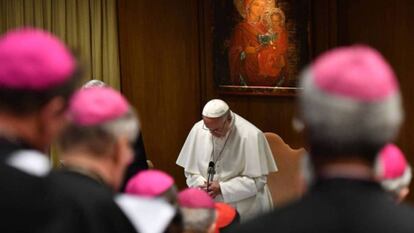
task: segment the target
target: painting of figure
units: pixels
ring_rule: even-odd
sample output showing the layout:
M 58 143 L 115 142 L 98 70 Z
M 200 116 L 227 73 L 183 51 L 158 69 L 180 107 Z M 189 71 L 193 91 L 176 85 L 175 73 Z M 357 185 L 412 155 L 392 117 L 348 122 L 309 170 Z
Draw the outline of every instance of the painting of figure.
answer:
M 214 71 L 216 84 L 228 91 L 233 88 L 236 93 L 241 90 L 248 93 L 255 92 L 259 89 L 271 94 L 282 88 L 294 89 L 296 85 L 296 77 L 299 71 L 308 62 L 309 56 L 309 5 L 309 1 L 269 0 L 216 0 L 214 8 Z

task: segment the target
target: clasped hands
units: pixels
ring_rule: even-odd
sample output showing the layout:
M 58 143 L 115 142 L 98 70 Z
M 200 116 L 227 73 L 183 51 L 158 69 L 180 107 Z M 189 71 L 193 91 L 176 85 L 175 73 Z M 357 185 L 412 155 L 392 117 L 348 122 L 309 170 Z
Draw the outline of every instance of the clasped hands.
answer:
M 203 183 L 205 184 L 198 187 L 204 190 L 214 199 L 217 195 L 221 194 L 221 192 L 220 185 L 218 181 L 213 181 L 208 184 L 208 188 L 207 186 L 207 182 Z

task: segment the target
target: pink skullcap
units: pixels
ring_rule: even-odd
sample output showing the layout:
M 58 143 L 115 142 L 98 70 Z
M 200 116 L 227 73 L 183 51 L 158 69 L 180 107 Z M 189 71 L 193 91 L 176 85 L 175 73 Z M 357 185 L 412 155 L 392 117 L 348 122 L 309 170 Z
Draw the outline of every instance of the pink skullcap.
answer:
M 388 144 L 380 151 L 379 156 L 379 165 L 381 166 L 382 174 L 381 178 L 386 179 L 394 179 L 402 176 L 403 175 L 408 164 L 403 154 L 399 148 L 393 144 Z
M 161 195 L 174 185 L 174 181 L 172 177 L 166 173 L 162 171 L 152 169 L 150 170 L 141 171 L 130 179 L 127 184 L 126 189 L 126 193 L 139 195 L 144 196 L 152 197 L 156 197 Z
M 28 28 L 23 28 L 11 31 L 0 38 L 0 87 L 5 87 L 13 89 L 34 90 L 38 91 L 61 85 L 70 78 L 74 72 L 76 65 L 75 59 L 70 52 L 58 38 L 47 32 L 38 29 Z
M 104 123 L 108 121 L 116 119 L 122 116 L 127 113 L 129 109 L 129 105 L 127 101 L 119 92 L 112 89 L 108 87 L 97 87 L 93 88 L 88 88 L 77 91 L 71 99 L 68 113 L 71 118 L 76 124 L 84 126 L 91 126 Z
M 368 102 L 382 100 L 398 91 L 398 83 L 391 67 L 377 51 L 367 46 L 359 45 L 354 46 L 338 48 L 325 53 L 317 59 L 311 68 L 314 78 L 315 85 L 325 92 L 332 94 Z
M 215 208 L 213 199 L 204 191 L 200 189 L 192 188 L 187 188 L 179 193 L 178 198 L 178 202 L 181 207 L 190 208 L 196 208 L 213 209 Z

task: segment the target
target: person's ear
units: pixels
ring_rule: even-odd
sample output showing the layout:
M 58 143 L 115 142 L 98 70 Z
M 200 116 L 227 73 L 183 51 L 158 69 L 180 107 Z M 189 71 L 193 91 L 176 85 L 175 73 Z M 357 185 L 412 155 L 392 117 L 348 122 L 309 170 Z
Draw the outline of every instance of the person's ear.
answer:
M 41 108 L 37 116 L 38 127 L 38 137 L 41 137 L 37 140 L 41 141 L 42 147 L 47 147 L 58 135 L 61 131 L 66 125 L 66 120 L 65 111 L 66 103 L 63 97 L 54 97 L 47 103 Z
M 211 225 L 207 231 L 209 233 L 214 233 L 216 228 L 216 223 L 215 222 L 212 224 Z
M 118 138 L 116 138 L 113 148 L 112 160 L 114 164 L 119 164 L 121 160 L 122 151 L 121 144 L 119 136 Z
M 118 190 L 121 186 L 125 171 L 128 165 L 132 162 L 133 156 L 132 147 L 126 137 L 117 137 L 117 138 L 114 144 L 114 148 L 112 157 L 112 164 L 113 172 L 112 170 L 113 186 L 114 190 Z
M 54 97 L 47 103 L 46 103 L 44 107 L 42 107 L 40 114 L 41 119 L 46 122 L 51 121 L 57 120 L 60 121 L 64 116 L 65 111 L 66 103 L 63 97 Z
M 125 137 L 117 137 L 117 138 L 114 145 L 114 149 L 113 162 L 116 164 L 130 164 L 131 161 L 132 163 L 132 148 L 130 144 L 128 139 Z
M 397 201 L 399 203 L 403 201 L 404 201 L 405 197 L 406 198 L 410 191 L 408 187 L 404 187 L 406 188 L 401 189 L 398 194 Z

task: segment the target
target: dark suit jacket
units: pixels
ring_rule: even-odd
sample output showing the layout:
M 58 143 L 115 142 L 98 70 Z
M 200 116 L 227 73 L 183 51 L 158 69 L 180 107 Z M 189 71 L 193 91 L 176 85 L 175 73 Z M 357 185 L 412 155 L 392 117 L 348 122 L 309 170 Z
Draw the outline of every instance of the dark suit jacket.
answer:
M 114 194 L 111 189 L 104 184 L 83 174 L 63 169 L 63 170 L 52 173 L 49 178 L 62 199 L 62 202 L 67 202 L 71 203 L 64 212 L 60 213 L 62 215 L 61 219 L 65 219 L 59 224 L 65 226 L 66 232 L 87 233 L 113 233 L 117 232 L 130 233 L 137 233 L 133 226 L 114 200 Z
M 0 232 L 32 233 L 61 232 L 57 224 L 58 218 L 56 214 L 60 209 L 64 208 L 61 204 L 61 202 L 57 202 L 53 193 L 54 191 L 44 176 L 36 176 L 18 169 L 7 164 L 8 158 L 12 157 L 15 152 L 33 150 L 29 145 L 18 141 L 10 141 L 0 137 L 0 214 L 2 217 L 0 223 Z
M 414 210 L 410 207 L 403 204 L 398 206 L 387 193 L 385 193 L 377 183 L 366 181 L 335 178 L 337 179 L 321 179 L 313 186 L 307 195 L 301 200 L 284 208 L 278 209 L 241 225 L 241 227 L 234 232 L 250 232 L 261 233 L 265 232 L 314 233 L 334 233 L 338 232 L 357 233 L 414 233 Z

